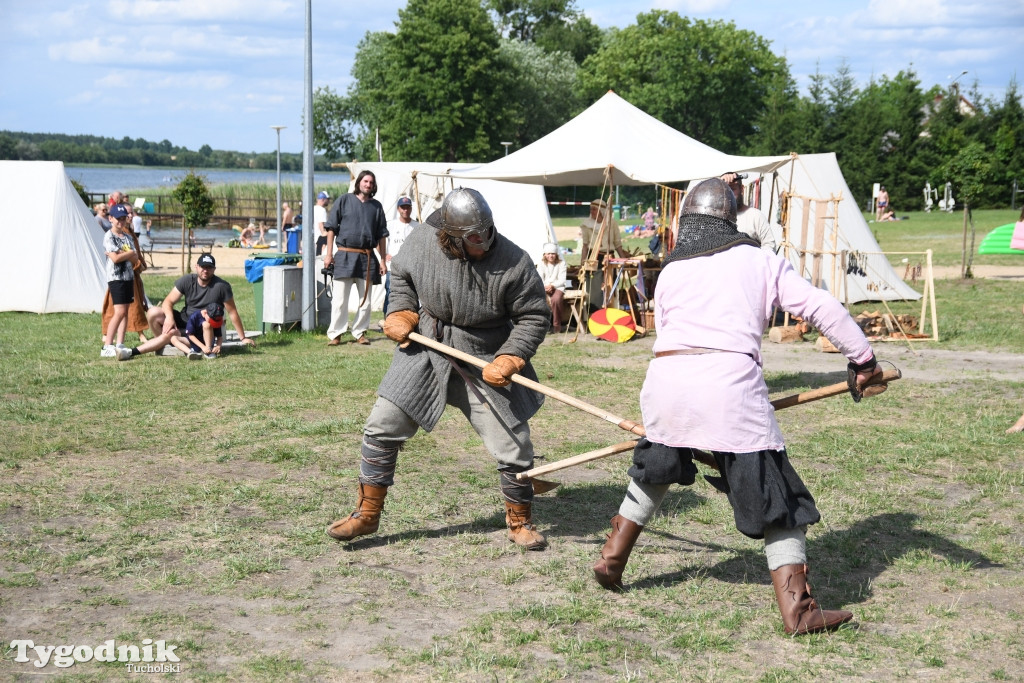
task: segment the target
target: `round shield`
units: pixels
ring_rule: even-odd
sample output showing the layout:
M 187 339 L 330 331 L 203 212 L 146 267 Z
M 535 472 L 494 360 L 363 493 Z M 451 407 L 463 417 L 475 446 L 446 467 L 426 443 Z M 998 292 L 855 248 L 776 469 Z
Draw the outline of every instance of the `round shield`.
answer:
M 636 332 L 635 322 L 629 312 L 611 308 L 604 308 L 597 311 L 588 318 L 588 328 L 591 334 L 598 338 L 617 343 L 625 342 L 631 338 Z

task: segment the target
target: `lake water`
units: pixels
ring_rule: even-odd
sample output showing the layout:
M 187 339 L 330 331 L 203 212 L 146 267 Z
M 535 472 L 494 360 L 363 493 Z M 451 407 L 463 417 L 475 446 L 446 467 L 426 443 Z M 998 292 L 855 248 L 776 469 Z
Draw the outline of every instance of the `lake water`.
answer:
M 87 192 L 108 194 L 116 190 L 132 193 L 134 189 L 167 187 L 169 191 L 176 186 L 188 171 L 187 169 L 131 166 L 115 167 L 98 167 L 65 165 L 68 177 L 81 183 Z M 196 169 L 211 185 L 241 183 L 261 183 L 275 187 L 277 179 L 276 171 L 246 170 Z M 215 238 L 221 246 L 235 236 L 229 225 L 216 228 L 197 229 L 194 234 L 199 238 Z M 352 176 L 346 171 L 332 172 L 316 172 L 314 178 L 314 184 L 348 184 Z M 180 237 L 180 226 L 167 227 L 155 226 L 152 232 L 154 237 Z M 290 183 L 300 185 L 303 179 L 301 173 L 281 172 L 281 184 Z M 268 231 L 267 240 L 277 239 L 274 231 Z
M 176 186 L 187 173 L 189 169 L 132 166 L 114 167 L 99 167 L 66 165 L 65 169 L 70 178 L 79 182 L 91 193 L 109 193 L 116 190 L 130 192 L 134 189 L 166 187 L 170 189 Z M 275 186 L 277 178 L 276 171 L 246 170 L 195 169 L 212 185 L 239 183 L 260 183 Z M 315 184 L 348 184 L 352 176 L 346 171 L 332 172 L 316 172 L 314 178 Z M 302 184 L 302 173 L 281 172 L 281 183 Z

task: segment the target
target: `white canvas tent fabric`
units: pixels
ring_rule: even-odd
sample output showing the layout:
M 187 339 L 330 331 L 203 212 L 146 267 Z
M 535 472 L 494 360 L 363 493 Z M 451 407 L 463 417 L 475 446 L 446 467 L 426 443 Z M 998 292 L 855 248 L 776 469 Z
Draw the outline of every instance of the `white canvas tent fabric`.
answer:
M 21 207 L 21 211 L 7 211 L 0 214 L 0 239 L 7 245 L 20 245 L 17 256 L 9 257 L 0 272 L 0 311 L 22 311 L 40 313 L 68 312 L 87 313 L 100 311 L 106 289 L 105 256 L 102 250 L 102 230 L 71 184 L 61 161 L 0 161 L 0 190 L 8 207 Z
M 760 190 L 761 208 L 777 227 L 781 193 L 786 191 L 815 199 L 841 198 L 838 205 L 838 231 L 835 250 L 858 255 L 857 262 L 863 271 L 847 273 L 843 278 L 842 260 L 829 254 L 823 256 L 821 286 L 842 301 L 850 303 L 865 301 L 917 300 L 922 296 L 904 282 L 891 266 L 872 233 L 846 183 L 834 153 L 794 155 L 787 164 L 777 169 L 774 193 L 771 173 L 763 176 Z M 795 197 L 790 204 L 790 243 L 798 246 L 803 218 L 804 203 Z M 809 231 L 814 232 L 816 202 L 810 202 Z M 812 259 L 807 255 L 802 275 L 810 280 Z M 794 267 L 799 269 L 799 255 L 795 249 L 790 249 L 789 257 Z M 734 170 L 756 173 L 758 169 L 739 164 Z M 826 221 L 826 234 L 831 236 L 832 221 Z M 832 239 L 826 238 L 825 249 L 832 251 Z M 780 245 L 782 235 L 778 233 L 777 238 Z M 838 283 L 833 292 L 832 281 Z
M 414 200 L 413 219 L 421 222 L 442 204 L 445 195 L 455 187 L 465 187 L 478 190 L 485 198 L 492 210 L 496 226 L 500 232 L 526 251 L 535 262 L 541 261 L 544 243 L 556 241 L 543 187 L 481 179 L 453 179 L 448 175 L 479 167 L 477 164 L 453 164 L 434 162 L 349 162 L 348 167 L 353 180 L 349 188 L 354 191 L 354 180 L 362 170 L 372 171 L 376 177 L 378 189 L 375 198 L 382 203 L 389 221 L 397 217 L 397 199 L 406 194 Z M 382 310 L 385 291 L 381 284 L 373 288 L 371 295 L 373 310 Z M 358 301 L 353 293 L 348 307 L 354 311 Z
M 790 157 L 738 157 L 720 152 L 681 133 L 634 106 L 610 90 L 589 108 L 559 128 L 524 148 L 474 170 L 456 173 L 461 178 L 482 178 L 552 186 L 584 185 L 600 186 L 608 182 L 614 185 L 643 185 L 675 182 L 720 175 L 741 167 L 767 171 L 787 162 Z

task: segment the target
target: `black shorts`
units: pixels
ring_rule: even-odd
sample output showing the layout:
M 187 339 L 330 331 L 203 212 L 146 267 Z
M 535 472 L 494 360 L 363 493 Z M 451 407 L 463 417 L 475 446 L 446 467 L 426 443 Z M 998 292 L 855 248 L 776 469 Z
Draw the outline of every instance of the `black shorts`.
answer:
M 131 280 L 116 280 L 107 282 L 113 305 L 127 305 L 134 302 L 134 282 Z
M 172 309 L 175 326 L 178 330 L 184 331 L 187 325 L 187 321 L 184 317 L 183 312 L 175 309 Z

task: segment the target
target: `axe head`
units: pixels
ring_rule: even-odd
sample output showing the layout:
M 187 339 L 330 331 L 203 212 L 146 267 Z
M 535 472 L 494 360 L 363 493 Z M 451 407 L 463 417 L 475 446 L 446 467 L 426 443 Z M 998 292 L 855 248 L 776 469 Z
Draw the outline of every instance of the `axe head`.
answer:
M 561 483 L 533 478 L 531 479 L 534 494 L 537 495 L 549 492 L 560 486 Z

